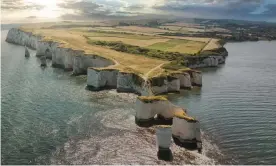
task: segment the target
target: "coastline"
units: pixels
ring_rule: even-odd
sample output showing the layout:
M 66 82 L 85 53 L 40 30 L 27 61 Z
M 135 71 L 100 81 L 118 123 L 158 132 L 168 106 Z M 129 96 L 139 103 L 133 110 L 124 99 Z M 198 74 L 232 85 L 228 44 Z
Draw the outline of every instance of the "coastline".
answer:
M 178 92 L 182 87 L 188 89 L 192 88 L 192 86 L 202 86 L 202 79 L 201 72 L 191 69 L 182 72 L 172 73 L 168 75 L 151 78 L 147 80 L 141 75 L 130 70 L 119 70 L 115 68 L 117 64 L 116 61 L 94 54 L 87 54 L 82 50 L 75 50 L 71 48 L 67 48 L 63 43 L 45 40 L 44 37 L 35 35 L 30 32 L 25 32 L 20 29 L 14 28 L 9 30 L 6 41 L 10 43 L 26 46 L 37 50 L 36 57 L 46 56 L 46 51 L 50 51 L 52 53 L 52 57 L 46 57 L 52 60 L 52 67 L 56 67 L 64 69 L 66 71 L 72 71 L 73 75 L 88 74 L 87 84 L 90 89 L 94 89 L 96 90 L 108 88 L 116 86 L 118 91 L 129 92 L 134 92 L 143 95 L 149 95 L 149 90 L 144 89 L 152 89 L 155 95 L 173 92 Z M 196 68 L 202 66 L 218 66 L 218 60 L 214 55 L 207 58 L 200 59 L 203 63 L 191 67 Z M 116 84 L 110 85 L 111 82 L 116 82 Z M 187 79 L 180 79 L 184 76 Z M 179 83 L 175 83 L 175 79 Z
M 151 85 L 156 85 L 149 88 L 154 89 L 155 89 L 156 94 L 166 93 L 175 92 L 179 92 L 180 88 L 180 83 L 181 79 L 176 77 L 179 77 L 177 76 L 170 76 L 166 77 L 163 77 L 157 78 L 151 82 Z M 138 76 L 130 75 L 130 73 L 127 73 L 121 72 L 122 77 L 123 77 L 122 81 L 119 78 L 119 82 L 123 83 L 119 83 L 120 86 L 121 84 L 123 88 L 121 88 L 121 89 L 117 87 L 117 91 L 122 92 L 131 93 L 137 91 L 143 88 L 144 85 L 140 83 L 136 80 L 142 79 L 144 79 Z M 189 89 L 193 86 L 202 86 L 201 73 L 201 72 L 190 70 L 190 71 L 184 73 L 185 77 L 183 82 L 184 86 L 188 84 L 189 86 L 187 87 L 182 88 L 184 89 Z M 84 74 L 85 74 L 84 70 L 82 69 L 78 69 L 78 65 L 73 64 L 72 67 L 73 69 L 69 69 L 69 71 L 80 71 L 82 72 L 77 72 L 77 75 Z M 75 66 L 77 66 L 77 69 L 73 70 Z M 27 43 L 33 43 L 31 40 L 31 42 L 27 41 Z M 101 71 L 96 68 L 95 72 L 96 71 Z M 132 85 L 130 87 L 129 84 L 130 81 Z M 124 78 L 124 75 L 128 76 L 126 77 L 128 78 Z M 165 82 L 170 82 L 166 85 Z M 101 74 L 96 74 L 97 76 L 102 74 L 100 73 Z M 26 39 L 22 41 L 26 42 Z M 61 54 L 65 56 L 67 56 L 65 54 Z M 117 80 L 117 85 L 118 85 L 118 78 Z M 64 69 L 64 66 L 60 66 L 63 68 Z M 140 89 L 136 89 L 134 88 L 140 88 Z M 92 75 L 93 77 L 96 75 Z M 105 89 L 105 85 L 104 88 L 102 89 Z M 88 68 L 91 69 L 91 67 Z M 53 57 L 52 60 L 54 59 Z M 135 91 L 132 90 L 134 89 Z M 188 83 L 187 82 L 188 79 Z

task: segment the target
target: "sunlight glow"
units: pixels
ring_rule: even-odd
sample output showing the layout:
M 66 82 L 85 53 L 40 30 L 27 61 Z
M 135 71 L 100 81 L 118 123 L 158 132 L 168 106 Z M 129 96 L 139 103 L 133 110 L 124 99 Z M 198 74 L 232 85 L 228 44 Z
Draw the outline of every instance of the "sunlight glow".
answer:
M 37 17 L 48 18 L 56 18 L 60 16 L 61 15 L 61 11 L 60 11 L 58 6 L 57 5 L 57 0 L 24 0 L 24 3 L 27 4 L 33 4 L 37 5 L 42 6 L 42 9 L 38 11 L 36 15 Z

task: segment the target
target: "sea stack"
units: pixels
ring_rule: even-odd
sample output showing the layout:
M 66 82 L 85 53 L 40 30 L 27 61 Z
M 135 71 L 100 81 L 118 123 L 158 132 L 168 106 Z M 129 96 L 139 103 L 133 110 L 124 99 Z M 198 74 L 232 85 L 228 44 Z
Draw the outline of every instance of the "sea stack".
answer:
M 49 48 L 47 48 L 45 52 L 45 54 L 46 58 L 51 59 L 52 59 L 52 54 Z
M 156 131 L 156 136 L 157 140 L 156 142 L 158 147 L 158 151 L 157 155 L 159 160 L 171 161 L 173 160 L 173 156 L 171 151 L 170 149 L 171 141 L 172 131 L 171 126 L 163 125 L 159 125 L 161 126 L 157 126 Z
M 178 146 L 183 147 L 187 149 L 192 150 L 198 149 L 199 152 L 201 152 L 202 146 L 200 131 L 200 126 L 198 121 L 193 118 L 188 116 L 185 112 L 175 112 L 175 115 L 173 119 L 172 130 L 172 136 L 174 141 Z
M 136 102 L 136 109 L 135 122 L 138 126 L 143 127 L 149 127 L 153 125 L 160 124 L 172 125 L 172 119 L 174 115 L 174 106 L 168 101 L 166 97 L 162 96 L 138 96 Z M 157 118 L 154 117 L 157 115 Z
M 41 63 L 42 68 L 43 67 L 47 66 L 46 61 L 46 56 L 42 56 L 40 57 Z
M 30 57 L 30 54 L 26 46 L 25 47 L 25 57 Z

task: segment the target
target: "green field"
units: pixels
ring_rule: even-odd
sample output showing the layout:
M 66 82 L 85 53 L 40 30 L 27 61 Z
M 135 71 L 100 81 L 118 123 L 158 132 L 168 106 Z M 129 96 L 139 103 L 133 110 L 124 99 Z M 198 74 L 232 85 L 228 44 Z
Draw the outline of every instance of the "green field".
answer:
M 205 42 L 201 42 L 188 40 L 176 39 L 172 39 L 165 42 L 161 42 L 153 44 L 147 47 L 148 48 L 160 50 L 164 51 L 175 52 L 185 53 L 190 54 L 194 54 L 199 52 L 206 44 Z

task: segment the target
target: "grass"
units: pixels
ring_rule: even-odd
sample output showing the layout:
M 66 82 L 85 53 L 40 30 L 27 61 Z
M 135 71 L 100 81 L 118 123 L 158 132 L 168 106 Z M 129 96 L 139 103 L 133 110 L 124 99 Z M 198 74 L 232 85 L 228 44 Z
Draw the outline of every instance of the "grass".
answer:
M 138 96 L 137 98 L 142 101 L 146 103 L 157 101 L 168 101 L 167 96 Z
M 180 110 L 182 111 L 175 111 L 174 114 L 175 117 L 183 119 L 190 121 L 195 121 L 195 119 L 194 118 L 187 115 L 184 111 L 185 110 Z
M 165 42 L 162 42 L 156 43 L 147 47 L 148 48 L 160 50 L 165 51 L 173 52 L 177 52 L 189 54 L 194 54 L 199 52 L 205 45 L 205 43 L 203 42 L 194 41 L 181 39 L 172 39 Z
M 84 51 L 84 55 L 97 55 L 114 61 L 115 65 L 106 67 L 106 69 L 110 70 L 114 69 L 119 70 L 122 72 L 135 73 L 142 77 L 144 76 L 153 77 L 159 75 L 171 73 L 180 70 L 187 69 L 182 65 L 186 65 L 186 61 L 185 56 L 189 54 L 196 54 L 206 42 L 202 39 L 198 39 L 197 41 L 171 37 L 154 35 L 145 35 L 145 32 L 153 34 L 161 29 L 155 28 L 131 26 L 119 27 L 113 27 L 106 25 L 106 27 L 93 27 L 92 24 L 84 23 L 75 23 L 71 26 L 67 23 L 62 23 L 62 27 L 55 23 L 47 23 L 44 28 L 43 24 L 27 25 L 23 27 L 23 30 L 44 36 L 44 39 L 61 43 L 59 47 L 70 48 L 74 50 L 80 50 Z M 98 29 L 105 29 L 109 30 L 116 29 L 120 29 L 124 32 L 112 31 L 103 31 Z M 132 33 L 128 33 L 136 31 L 142 34 Z M 158 67 L 162 64 L 164 64 L 162 68 Z
M 71 48 L 74 50 L 82 50 L 84 51 L 86 55 L 96 55 L 101 56 L 114 61 L 118 63 L 114 66 L 112 68 L 116 69 L 123 70 L 127 67 L 132 68 L 134 72 L 135 71 L 142 74 L 142 75 L 146 73 L 153 68 L 165 62 L 164 60 L 154 59 L 147 57 L 121 52 L 120 52 L 110 49 L 98 46 L 89 44 L 86 41 L 88 40 L 84 37 L 86 34 L 86 32 L 79 32 L 67 30 L 59 29 L 25 29 L 27 28 L 23 29 L 26 31 L 30 31 L 36 34 L 41 34 L 54 41 L 62 42 L 63 44 L 59 47 Z
M 163 39 L 161 38 L 157 39 L 159 38 L 153 39 L 155 38 L 149 38 L 145 39 L 145 38 L 140 39 L 137 37 L 133 35 L 134 36 L 128 36 L 124 35 L 126 36 L 119 36 L 121 37 L 116 36 L 108 37 L 109 36 L 101 37 L 103 36 L 95 37 L 90 37 L 88 38 L 92 40 L 103 41 L 120 42 L 122 42 L 126 44 L 129 44 L 142 47 L 146 47 L 155 43 L 161 42 L 165 42 L 169 40 L 170 39 L 163 38 Z
M 161 33 L 168 32 L 168 30 L 161 29 L 148 27 L 132 26 L 117 26 L 116 29 L 125 30 L 138 32 L 147 33 Z

